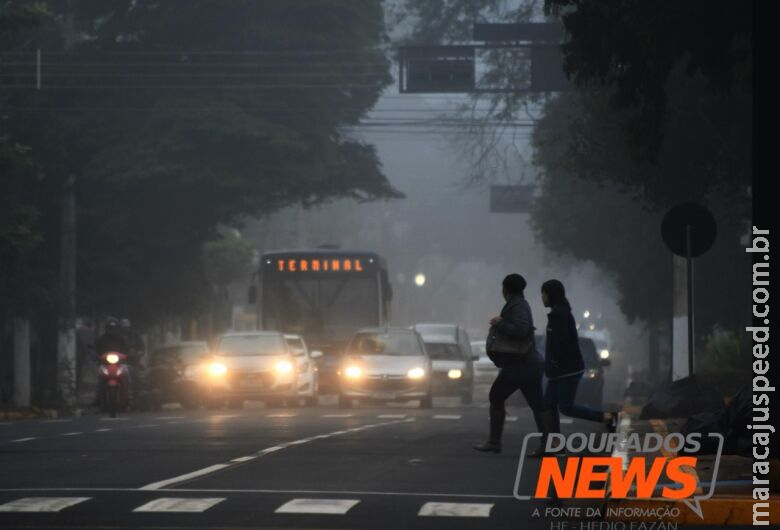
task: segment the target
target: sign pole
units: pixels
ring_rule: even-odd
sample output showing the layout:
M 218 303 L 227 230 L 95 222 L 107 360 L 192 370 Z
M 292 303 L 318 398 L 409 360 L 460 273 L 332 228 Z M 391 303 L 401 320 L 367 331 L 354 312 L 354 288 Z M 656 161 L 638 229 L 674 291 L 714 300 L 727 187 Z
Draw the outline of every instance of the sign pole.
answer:
M 694 313 L 693 270 L 691 225 L 687 223 L 686 228 L 687 288 L 688 324 L 688 371 L 689 375 L 694 375 Z

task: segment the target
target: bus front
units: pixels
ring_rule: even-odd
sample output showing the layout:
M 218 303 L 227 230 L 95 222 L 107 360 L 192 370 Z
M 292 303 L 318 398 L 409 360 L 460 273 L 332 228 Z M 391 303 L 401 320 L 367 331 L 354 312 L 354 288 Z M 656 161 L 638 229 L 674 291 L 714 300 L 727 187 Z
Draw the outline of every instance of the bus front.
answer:
M 262 256 L 259 274 L 258 323 L 261 329 L 300 334 L 304 337 L 310 349 L 322 351 L 324 355 L 318 362 L 320 369 L 320 390 L 324 393 L 332 392 L 339 355 L 354 332 L 359 328 L 382 326 L 387 322 L 391 293 L 386 270 L 379 256 L 370 252 L 356 252 L 314 250 L 290 252 L 269 252 Z

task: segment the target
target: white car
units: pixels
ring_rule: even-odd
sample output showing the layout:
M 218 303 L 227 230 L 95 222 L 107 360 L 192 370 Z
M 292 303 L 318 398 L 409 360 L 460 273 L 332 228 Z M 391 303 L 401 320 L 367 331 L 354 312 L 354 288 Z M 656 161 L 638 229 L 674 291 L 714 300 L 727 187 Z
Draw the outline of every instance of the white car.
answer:
M 298 395 L 303 399 L 305 404 L 309 406 L 318 405 L 318 400 L 319 385 L 318 372 L 314 360 L 323 354 L 317 350 L 310 353 L 304 339 L 300 335 L 294 334 L 285 334 L 284 337 L 287 344 L 297 363 L 297 368 L 298 378 L 297 387 Z
M 474 361 L 475 383 L 479 385 L 491 385 L 497 376 L 499 370 L 488 357 L 485 348 L 485 340 L 481 341 L 472 341 L 471 344 L 472 350 L 474 354 L 479 356 L 479 360 Z

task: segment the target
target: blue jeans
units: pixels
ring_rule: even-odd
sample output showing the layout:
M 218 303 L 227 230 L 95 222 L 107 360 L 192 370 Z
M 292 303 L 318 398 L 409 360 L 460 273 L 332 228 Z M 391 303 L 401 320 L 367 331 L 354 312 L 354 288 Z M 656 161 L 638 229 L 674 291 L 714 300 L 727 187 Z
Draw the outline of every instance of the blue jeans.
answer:
M 582 373 L 548 381 L 544 395 L 544 400 L 547 406 L 553 413 L 553 424 L 551 432 L 560 432 L 560 416 L 558 412 L 570 417 L 583 419 L 591 421 L 603 422 L 604 412 L 589 408 L 575 403 L 578 384 L 583 375 Z

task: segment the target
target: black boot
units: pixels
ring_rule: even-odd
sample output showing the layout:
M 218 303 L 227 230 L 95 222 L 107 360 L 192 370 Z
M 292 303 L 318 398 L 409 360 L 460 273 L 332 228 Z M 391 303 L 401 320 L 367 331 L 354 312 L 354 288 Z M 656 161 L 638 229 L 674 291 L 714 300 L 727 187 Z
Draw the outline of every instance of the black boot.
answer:
M 506 414 L 504 410 L 499 410 L 491 408 L 490 411 L 490 436 L 488 441 L 482 444 L 471 446 L 476 450 L 483 452 L 501 453 L 501 442 L 504 423 Z

